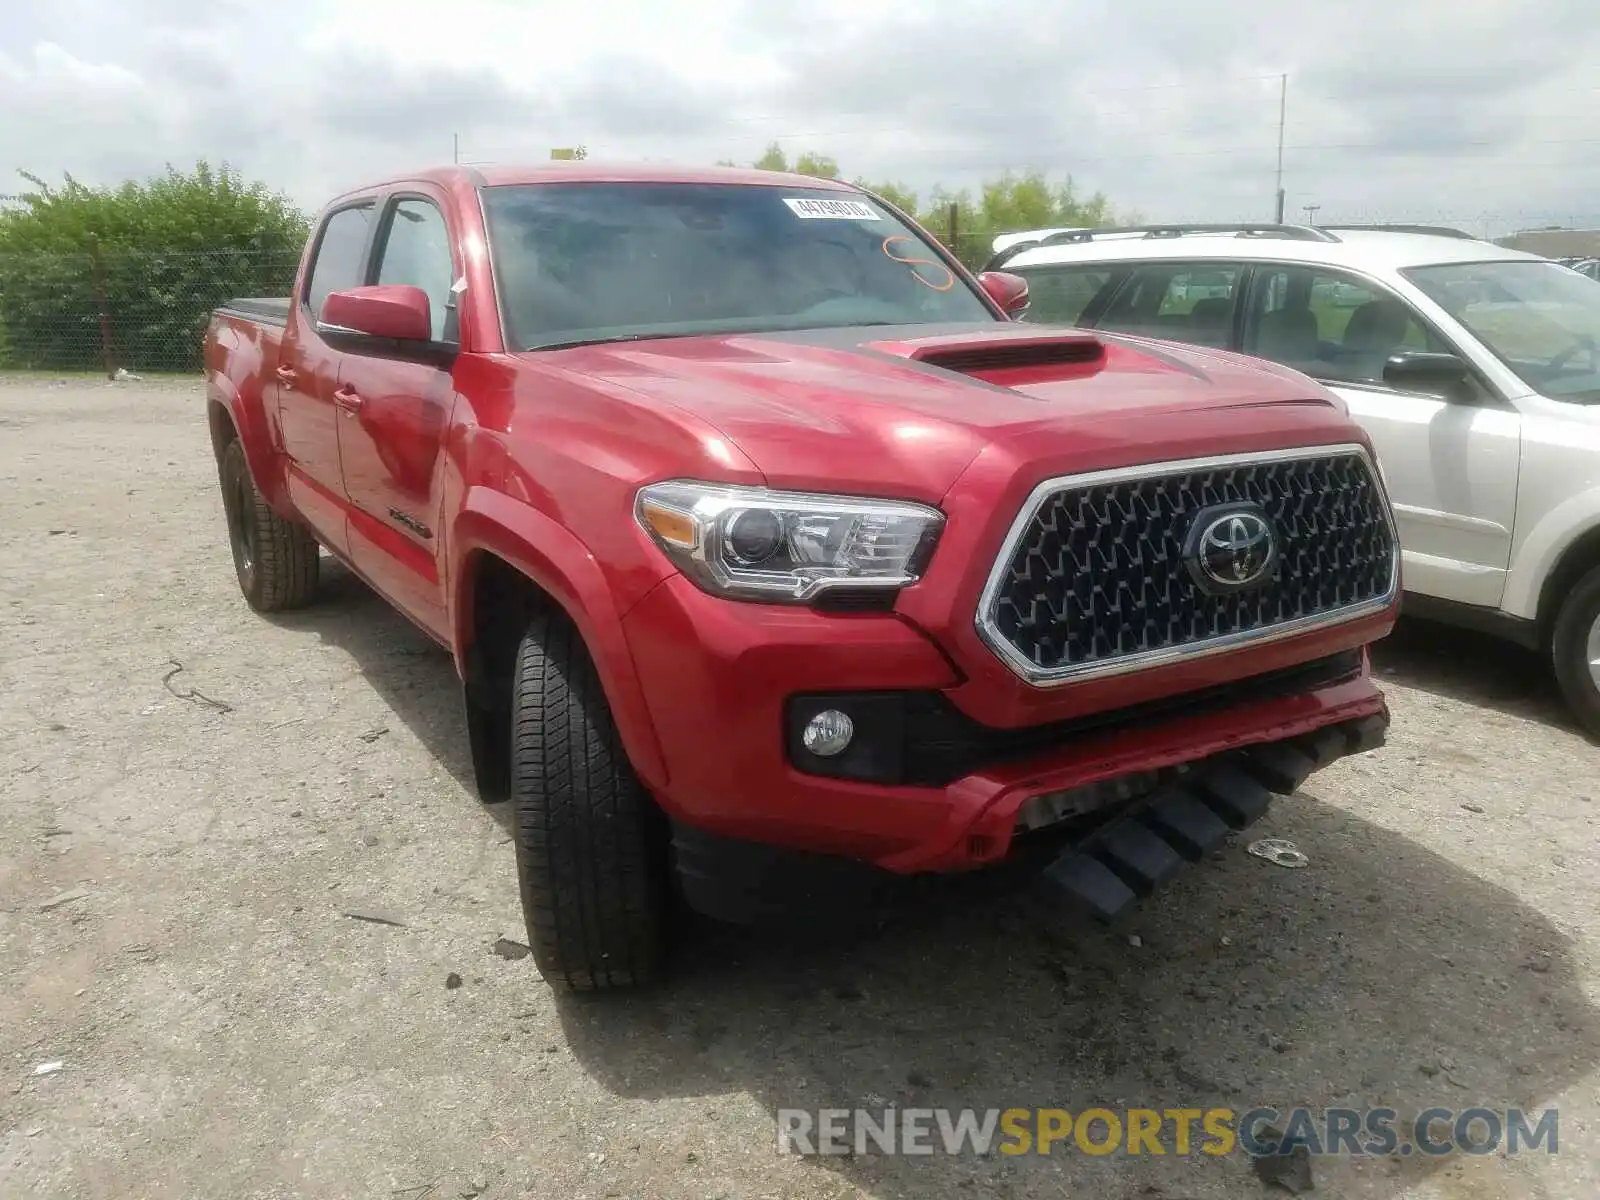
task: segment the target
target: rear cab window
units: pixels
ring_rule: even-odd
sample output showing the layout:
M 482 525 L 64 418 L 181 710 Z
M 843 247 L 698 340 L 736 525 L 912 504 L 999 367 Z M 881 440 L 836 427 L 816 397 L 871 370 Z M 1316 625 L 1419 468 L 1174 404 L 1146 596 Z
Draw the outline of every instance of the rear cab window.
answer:
M 364 282 L 363 272 L 374 207 L 373 201 L 364 201 L 336 210 L 325 220 L 319 236 L 303 299 L 313 316 L 320 318 L 322 305 L 331 292 L 359 286 Z

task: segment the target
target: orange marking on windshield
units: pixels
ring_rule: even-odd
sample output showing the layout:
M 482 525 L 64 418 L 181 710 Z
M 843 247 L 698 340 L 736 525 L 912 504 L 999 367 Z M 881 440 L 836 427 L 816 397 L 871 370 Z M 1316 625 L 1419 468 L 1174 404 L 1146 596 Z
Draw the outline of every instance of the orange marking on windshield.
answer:
M 909 242 L 915 248 L 919 248 L 915 239 L 907 235 L 892 235 L 883 239 L 882 252 L 892 261 L 908 266 L 912 275 L 917 281 L 934 290 L 944 292 L 952 289 L 956 281 L 956 276 L 947 266 L 933 259 L 917 257 L 901 257 L 891 250 L 891 243 L 900 242 Z M 945 278 L 942 283 L 928 278 L 920 272 L 919 267 L 931 267 L 943 273 Z

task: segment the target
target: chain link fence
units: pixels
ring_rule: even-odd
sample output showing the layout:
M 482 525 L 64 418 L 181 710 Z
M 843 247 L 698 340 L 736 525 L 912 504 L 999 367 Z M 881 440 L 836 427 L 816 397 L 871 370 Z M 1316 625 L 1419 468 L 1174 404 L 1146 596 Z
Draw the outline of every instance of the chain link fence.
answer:
M 0 370 L 145 371 L 199 371 L 204 333 L 211 310 L 235 297 L 289 295 L 298 264 L 299 251 L 266 252 L 221 249 L 206 251 L 108 251 L 99 253 L 0 255 Z M 989 257 L 989 235 L 961 235 L 954 249 L 974 269 Z
M 205 251 L 108 251 L 101 253 L 0 255 L 0 369 L 134 371 L 192 371 L 200 369 L 203 336 L 211 309 L 238 296 L 287 295 L 291 291 L 299 256 L 298 249 L 278 252 L 220 249 Z
M 210 310 L 238 296 L 289 295 L 298 264 L 299 249 L 268 251 L 217 249 L 197 251 L 109 251 L 99 253 L 0 255 L 0 370 L 171 371 L 199 370 L 204 333 Z M 974 271 L 991 257 L 994 233 L 941 229 L 933 222 L 929 229 Z

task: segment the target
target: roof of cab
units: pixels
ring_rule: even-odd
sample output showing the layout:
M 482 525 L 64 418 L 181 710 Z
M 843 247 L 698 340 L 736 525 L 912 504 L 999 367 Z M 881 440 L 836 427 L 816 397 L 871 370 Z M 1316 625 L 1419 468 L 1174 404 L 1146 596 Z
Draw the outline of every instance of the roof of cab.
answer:
M 429 168 L 362 185 L 334 198 L 340 201 L 347 196 L 410 182 L 428 181 L 446 187 L 462 182 L 482 187 L 584 182 L 591 183 L 657 183 L 712 184 L 818 189 L 855 192 L 860 190 L 847 182 L 750 168 L 687 166 L 658 163 L 620 163 L 558 160 L 524 164 L 464 165 Z
M 1269 260 L 1396 270 L 1431 264 L 1492 261 L 1544 261 L 1541 257 L 1476 239 L 1384 230 L 1336 230 L 1336 240 L 1305 240 L 1298 238 L 1263 236 L 1240 237 L 1229 233 L 1199 233 L 1180 236 L 1147 237 L 1114 235 L 1084 242 L 1067 242 L 1028 249 L 1005 261 L 1003 270 L 1012 270 L 1080 262 L 1111 262 L 1184 259 Z

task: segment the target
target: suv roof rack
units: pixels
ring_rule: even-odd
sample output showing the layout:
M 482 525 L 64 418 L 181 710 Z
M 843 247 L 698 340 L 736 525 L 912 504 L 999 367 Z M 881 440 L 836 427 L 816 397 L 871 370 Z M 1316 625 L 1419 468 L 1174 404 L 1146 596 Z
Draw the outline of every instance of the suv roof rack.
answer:
M 1334 224 L 1319 226 L 1324 229 L 1346 231 L 1384 231 L 1420 234 L 1448 237 L 1463 240 L 1480 240 L 1470 233 L 1450 227 L 1417 224 L 1395 223 L 1382 223 L 1378 224 Z
M 1269 222 L 1253 223 L 1227 222 L 1117 226 L 1078 230 L 1066 230 L 1014 243 L 992 256 L 982 269 L 995 271 L 1006 262 L 1027 250 L 1050 245 L 1088 243 L 1101 237 L 1139 235 L 1144 239 L 1186 236 L 1192 234 L 1228 234 L 1243 238 L 1274 238 L 1297 241 L 1338 242 L 1339 238 L 1320 227 Z

